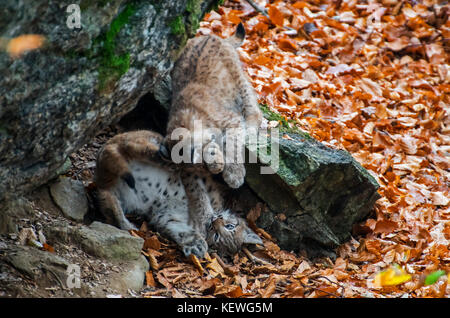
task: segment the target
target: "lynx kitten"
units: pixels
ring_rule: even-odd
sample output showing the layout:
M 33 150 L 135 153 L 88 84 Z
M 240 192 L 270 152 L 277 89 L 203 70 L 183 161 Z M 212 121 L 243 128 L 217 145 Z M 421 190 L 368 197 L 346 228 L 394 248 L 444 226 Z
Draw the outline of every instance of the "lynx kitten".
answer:
M 199 257 L 203 257 L 208 248 L 221 254 L 232 254 L 240 250 L 243 244 L 262 244 L 261 239 L 247 226 L 246 221 L 224 208 L 220 185 L 213 180 L 210 173 L 194 174 L 181 170 L 177 166 L 161 159 L 158 154 L 161 150 L 162 135 L 149 131 L 135 131 L 118 135 L 109 140 L 100 152 L 97 161 L 95 180 L 98 190 L 98 200 L 100 209 L 104 215 L 122 229 L 131 229 L 135 227 L 126 219 L 125 215 L 135 213 L 146 217 L 150 225 L 154 226 L 156 230 L 174 240 L 180 247 L 186 256 L 193 254 Z M 186 196 L 186 188 L 195 195 L 190 198 Z M 193 216 L 189 209 L 196 209 Z
M 236 50 L 242 43 L 245 36 L 245 29 L 240 23 L 234 36 L 227 39 L 222 39 L 214 35 L 196 37 L 189 40 L 182 54 L 176 62 L 171 74 L 173 86 L 172 102 L 167 130 L 166 142 L 170 151 L 178 141 L 172 139 L 172 133 L 178 128 L 183 128 L 190 132 L 187 141 L 182 138 L 183 142 L 187 142 L 191 145 L 191 162 L 197 167 L 204 169 L 203 161 L 209 171 L 214 174 L 222 173 L 225 182 L 232 188 L 238 188 L 243 184 L 245 175 L 245 168 L 243 163 L 235 160 L 225 160 L 232 157 L 222 151 L 227 141 L 243 140 L 246 131 L 250 128 L 258 129 L 262 120 L 262 114 L 257 102 L 256 94 L 243 70 Z M 198 137 L 197 127 L 193 127 L 199 122 L 203 125 L 200 132 L 202 140 L 197 146 L 193 139 Z

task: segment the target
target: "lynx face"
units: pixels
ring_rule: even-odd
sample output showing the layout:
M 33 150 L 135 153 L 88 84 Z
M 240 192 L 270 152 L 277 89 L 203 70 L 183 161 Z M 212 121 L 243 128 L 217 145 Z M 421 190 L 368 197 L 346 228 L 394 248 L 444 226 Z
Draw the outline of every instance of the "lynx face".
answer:
M 263 243 L 259 236 L 251 230 L 243 219 L 237 216 L 232 214 L 227 210 L 225 210 L 217 215 L 211 224 L 208 230 L 206 240 L 209 247 L 219 252 L 219 254 L 225 254 L 232 255 L 239 251 L 244 244 L 263 244 Z

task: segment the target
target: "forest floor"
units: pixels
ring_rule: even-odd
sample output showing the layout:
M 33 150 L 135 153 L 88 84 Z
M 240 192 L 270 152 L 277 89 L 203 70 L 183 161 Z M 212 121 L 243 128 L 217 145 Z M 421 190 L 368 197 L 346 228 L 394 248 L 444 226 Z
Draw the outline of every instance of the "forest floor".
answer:
M 286 279 L 277 272 L 269 274 L 270 278 L 259 281 L 260 289 L 247 285 L 244 291 L 274 297 L 312 297 L 325 296 L 364 297 L 450 297 L 450 259 L 450 195 L 449 191 L 450 151 L 450 95 L 450 41 L 450 5 L 431 0 L 419 1 L 271 1 L 262 0 L 256 2 L 267 11 L 267 17 L 257 11 L 245 1 L 228 1 L 215 12 L 209 13 L 201 24 L 198 35 L 213 34 L 226 38 L 231 35 L 239 22 L 243 22 L 247 33 L 245 42 L 239 50 L 241 59 L 261 102 L 328 146 L 349 151 L 379 181 L 381 198 L 377 201 L 375 209 L 376 215 L 354 228 L 354 239 L 339 247 L 337 260 L 328 264 L 302 261 Z M 308 287 L 314 277 L 319 277 L 320 285 L 315 290 Z

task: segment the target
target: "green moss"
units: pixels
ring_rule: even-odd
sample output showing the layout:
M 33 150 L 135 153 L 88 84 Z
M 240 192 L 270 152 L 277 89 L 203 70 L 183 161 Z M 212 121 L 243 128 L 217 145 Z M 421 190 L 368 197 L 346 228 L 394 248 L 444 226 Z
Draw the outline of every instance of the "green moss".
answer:
M 100 46 L 96 55 L 100 57 L 99 64 L 99 89 L 102 90 L 112 82 L 115 81 L 128 71 L 130 64 L 130 54 L 126 53 L 119 55 L 116 54 L 116 38 L 121 29 L 128 23 L 130 17 L 135 13 L 136 9 L 135 4 L 131 3 L 126 5 L 126 6 L 118 16 L 111 22 L 109 30 L 104 34 L 100 35 L 94 42 L 94 45 Z
M 213 5 L 211 9 L 213 10 L 217 10 L 219 7 L 220 6 L 224 4 L 225 0 L 218 0 L 216 4 Z
M 184 16 L 180 15 L 176 17 L 169 23 L 169 24 L 172 34 L 177 35 L 182 35 L 186 33 L 186 31 L 183 17 Z
M 201 9 L 201 1 L 199 0 L 188 0 L 187 4 L 186 5 L 186 11 L 189 13 L 188 18 L 188 22 L 189 22 L 188 26 L 189 30 L 188 31 L 190 36 L 194 36 L 198 28 L 200 23 L 200 19 L 202 14 Z
M 171 33 L 177 36 L 181 40 L 181 44 L 184 44 L 188 37 L 193 37 L 200 25 L 200 21 L 202 14 L 201 4 L 204 0 L 188 0 L 185 8 L 185 12 L 177 16 L 170 21 L 169 25 L 171 29 Z
M 262 110 L 264 118 L 265 118 L 269 121 L 277 121 L 281 124 L 278 127 L 281 133 L 293 133 L 302 135 L 305 139 L 312 139 L 312 138 L 309 134 L 305 132 L 300 130 L 295 124 L 296 123 L 292 120 L 288 120 L 283 116 L 277 113 L 271 111 L 267 105 L 260 104 L 260 109 Z

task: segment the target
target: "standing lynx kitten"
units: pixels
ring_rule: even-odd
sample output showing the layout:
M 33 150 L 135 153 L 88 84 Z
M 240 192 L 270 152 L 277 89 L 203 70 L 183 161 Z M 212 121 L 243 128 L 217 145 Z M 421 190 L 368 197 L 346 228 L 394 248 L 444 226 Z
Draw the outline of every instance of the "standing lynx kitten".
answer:
M 98 155 L 95 179 L 98 191 L 98 201 L 101 211 L 108 219 L 123 229 L 131 229 L 135 227 L 126 219 L 125 214 L 137 214 L 145 216 L 149 222 L 156 230 L 174 240 L 180 247 L 186 256 L 193 254 L 202 258 L 209 248 L 221 254 L 232 254 L 240 250 L 243 244 L 262 244 L 261 240 L 247 225 L 245 221 L 228 210 L 224 209 L 220 185 L 213 180 L 210 173 L 200 174 L 192 174 L 180 171 L 179 167 L 171 163 L 163 161 L 158 155 L 163 137 L 156 133 L 149 131 L 135 131 L 117 135 L 107 142 Z M 190 205 L 186 193 L 186 188 L 196 195 L 195 200 L 196 218 L 191 218 L 189 211 Z M 187 174 L 181 178 L 182 173 Z
M 237 140 L 244 141 L 245 131 L 250 128 L 258 129 L 261 123 L 262 117 L 254 90 L 242 69 L 240 60 L 236 50 L 242 43 L 245 36 L 245 29 L 240 23 L 234 35 L 226 40 L 213 35 L 197 37 L 189 40 L 182 54 L 176 62 L 171 74 L 173 87 L 172 102 L 167 130 L 166 142 L 172 151 L 178 140 L 173 140 L 172 133 L 178 128 L 183 128 L 191 133 L 186 139 L 191 148 L 191 162 L 202 169 L 205 165 L 197 163 L 204 161 L 208 170 L 215 174 L 222 172 L 225 182 L 232 188 L 238 188 L 243 184 L 245 175 L 244 163 L 229 159 L 228 154 L 223 154 L 222 145 L 226 145 L 226 141 Z M 202 125 L 201 136 L 198 136 L 197 127 L 193 126 L 200 121 Z M 193 139 L 198 137 L 202 139 L 198 146 Z

